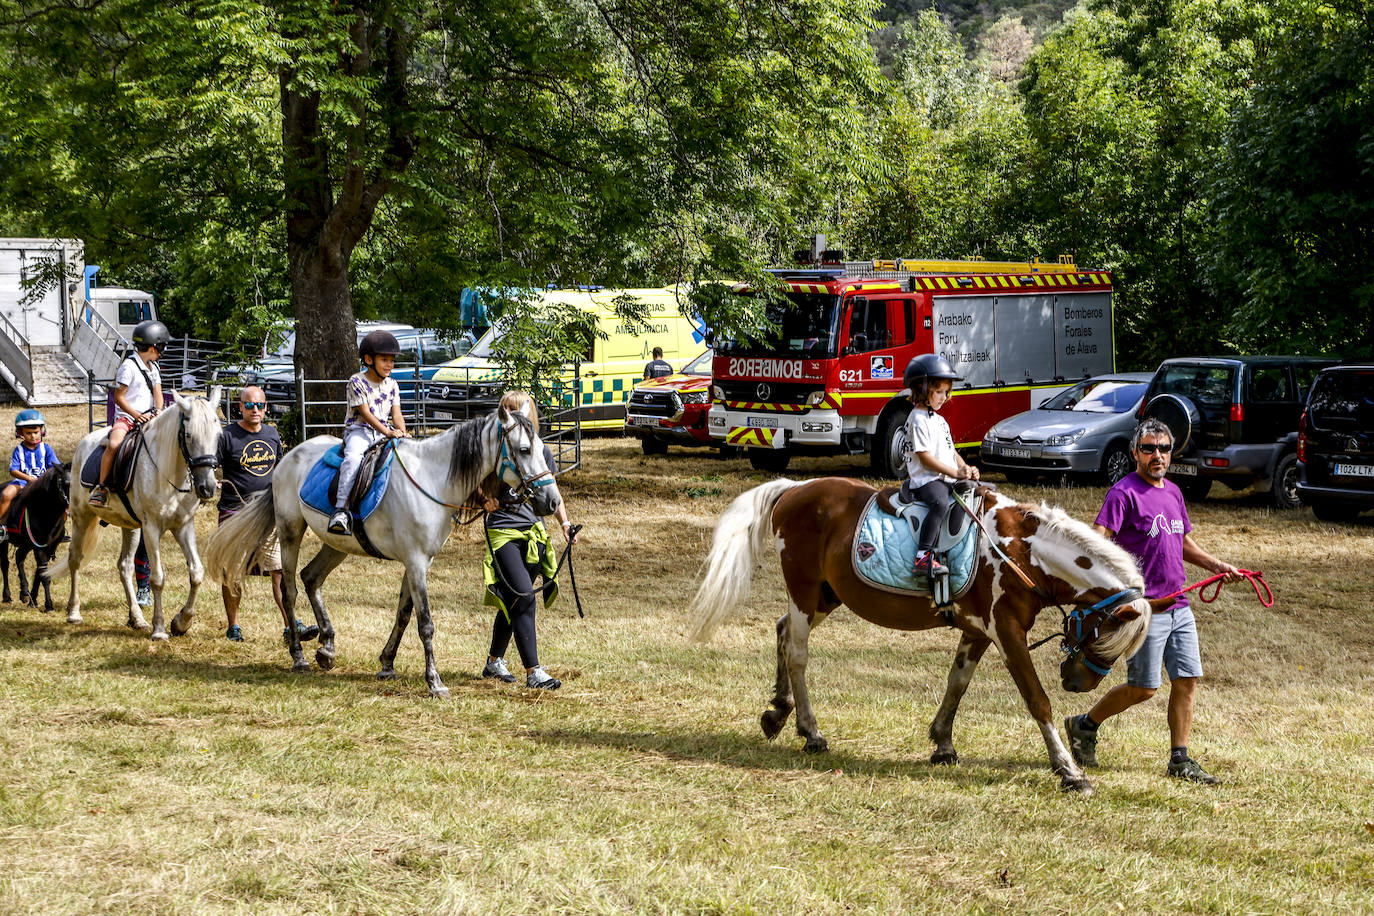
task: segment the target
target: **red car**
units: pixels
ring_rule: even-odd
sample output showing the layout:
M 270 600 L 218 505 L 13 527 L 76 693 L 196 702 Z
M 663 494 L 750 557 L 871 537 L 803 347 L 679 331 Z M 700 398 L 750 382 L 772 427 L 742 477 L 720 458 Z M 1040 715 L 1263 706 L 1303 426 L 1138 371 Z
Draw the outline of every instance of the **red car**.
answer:
M 670 444 L 712 446 L 719 444 L 710 435 L 705 424 L 710 404 L 710 386 L 712 375 L 712 351 L 708 350 L 674 375 L 644 381 L 633 389 L 627 404 L 626 431 L 640 438 L 645 455 L 665 454 Z

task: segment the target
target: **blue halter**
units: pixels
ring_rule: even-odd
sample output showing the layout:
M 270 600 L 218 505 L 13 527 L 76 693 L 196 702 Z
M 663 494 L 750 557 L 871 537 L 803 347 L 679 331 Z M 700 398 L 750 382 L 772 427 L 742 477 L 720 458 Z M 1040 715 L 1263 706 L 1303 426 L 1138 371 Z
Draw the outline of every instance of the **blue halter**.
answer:
M 1087 646 L 1096 640 L 1101 623 L 1119 605 L 1142 598 L 1143 594 L 1139 589 L 1128 588 L 1117 592 L 1091 605 L 1079 607 L 1065 615 L 1062 637 L 1061 650 L 1069 660 L 1077 656 L 1089 670 L 1101 676 L 1105 676 L 1111 672 L 1111 665 L 1104 666 L 1093 660 L 1087 652 Z M 1097 616 L 1096 620 L 1089 627 L 1089 619 Z
M 518 491 L 526 495 L 531 495 L 534 489 L 552 485 L 556 482 L 553 472 L 547 469 L 540 473 L 527 478 L 523 474 L 521 469 L 512 457 L 509 447 L 504 424 L 498 418 L 498 436 L 502 442 L 496 476 L 500 479 L 504 479 L 504 472 L 509 469 L 522 481 Z

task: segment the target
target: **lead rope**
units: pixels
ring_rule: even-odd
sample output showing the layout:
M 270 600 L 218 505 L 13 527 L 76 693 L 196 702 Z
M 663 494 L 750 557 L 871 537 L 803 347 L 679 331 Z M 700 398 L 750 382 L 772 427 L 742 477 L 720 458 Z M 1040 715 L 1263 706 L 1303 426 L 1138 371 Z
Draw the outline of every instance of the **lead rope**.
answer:
M 573 540 L 583 525 L 572 525 L 568 530 L 566 544 L 553 575 L 555 582 L 566 561 L 574 599 L 579 618 L 586 619 L 584 613 L 576 580 L 572 557 Z M 484 526 L 484 538 L 494 571 L 505 587 L 517 597 L 532 597 L 542 590 L 533 588 L 527 592 L 517 589 L 508 581 L 496 560 L 491 544 L 489 530 Z
M 1227 573 L 1219 573 L 1177 591 L 1169 595 L 1163 596 L 1160 600 L 1177 597 L 1195 589 L 1199 589 L 1198 597 L 1204 603 L 1212 603 L 1218 598 Z M 1262 572 L 1243 569 L 1236 570 L 1249 582 L 1262 606 L 1268 608 L 1274 605 L 1274 597 L 1272 591 L 1263 577 Z M 1210 598 L 1205 591 L 1205 586 L 1216 584 Z

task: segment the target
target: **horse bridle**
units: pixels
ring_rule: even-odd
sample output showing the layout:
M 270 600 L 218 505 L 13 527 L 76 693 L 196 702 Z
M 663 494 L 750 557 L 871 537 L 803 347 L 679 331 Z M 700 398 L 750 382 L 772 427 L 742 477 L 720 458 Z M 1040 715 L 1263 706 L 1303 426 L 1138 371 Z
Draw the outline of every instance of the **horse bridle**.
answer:
M 502 442 L 496 474 L 497 479 L 502 479 L 506 469 L 510 469 L 521 482 L 519 487 L 511 488 L 525 499 L 533 498 L 536 489 L 555 484 L 556 480 L 553 471 L 549 469 L 539 473 L 526 477 L 512 456 L 509 444 L 509 434 L 516 428 L 513 424 L 509 429 L 498 419 L 498 436 Z
M 1062 638 L 1060 650 L 1066 657 L 1066 662 L 1078 659 L 1091 671 L 1104 677 L 1110 673 L 1112 666 L 1097 659 L 1090 652 L 1089 647 L 1098 637 L 1101 625 L 1111 618 L 1119 607 L 1144 597 L 1140 589 L 1131 587 L 1119 591 L 1091 605 L 1080 605 L 1068 613 L 1057 603 L 1063 619 L 1061 632 L 1046 637 L 1029 646 L 1032 650 L 1057 637 Z
M 217 469 L 219 465 L 217 454 L 209 453 L 198 456 L 192 456 L 190 449 L 186 427 L 186 411 L 180 411 L 178 430 L 178 448 L 187 465 L 187 477 L 191 478 L 195 469 L 202 468 Z M 147 443 L 147 439 L 144 435 L 140 441 L 139 446 L 147 453 L 155 468 L 159 467 Z M 194 483 L 184 489 L 169 480 L 167 483 L 180 493 L 191 493 Z

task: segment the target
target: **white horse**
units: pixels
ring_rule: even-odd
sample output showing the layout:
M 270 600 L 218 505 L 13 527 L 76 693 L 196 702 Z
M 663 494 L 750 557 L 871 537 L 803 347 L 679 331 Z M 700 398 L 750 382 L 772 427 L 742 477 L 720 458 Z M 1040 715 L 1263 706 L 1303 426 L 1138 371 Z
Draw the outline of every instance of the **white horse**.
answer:
M 533 404 L 526 402 L 527 413 L 499 409 L 424 440 L 395 440 L 396 455 L 387 492 L 365 523 L 367 538 L 384 557 L 403 563 L 405 568 L 393 630 L 380 657 L 379 679 L 394 679 L 394 658 L 413 611 L 418 609 L 418 631 L 424 648 L 426 678 L 431 696 L 449 697 L 435 664 L 432 640 L 434 629 L 427 589 L 427 570 L 451 532 L 453 514 L 492 472 L 504 482 L 527 496 L 540 516 L 552 514 L 562 500 L 535 426 Z M 276 468 L 270 488 L 254 496 L 242 510 L 215 531 L 208 544 L 206 559 L 210 577 L 237 589 L 259 550 L 275 530 L 280 543 L 285 607 L 292 620 L 290 649 L 294 670 L 309 670 L 295 627 L 298 590 L 295 580 L 301 546 L 307 526 L 324 544 L 299 574 L 320 630 L 315 662 L 326 671 L 335 665 L 335 632 L 322 600 L 321 588 L 326 577 L 350 554 L 367 555 L 353 536 L 328 533 L 328 515 L 303 504 L 298 494 L 309 470 L 340 439 L 318 435 L 290 451 Z
M 140 527 L 148 556 L 153 607 L 152 640 L 166 640 L 169 634 L 164 625 L 162 598 L 164 579 L 159 543 L 164 532 L 171 530 L 187 561 L 190 589 L 184 605 L 171 622 L 171 634 L 183 635 L 191 624 L 196 596 L 205 574 L 197 551 L 194 518 L 198 506 L 216 495 L 217 449 L 221 427 L 217 412 L 222 390 L 216 385 L 208 398 L 173 394 L 174 402 L 145 425 L 127 505 L 112 491 L 102 509 L 89 505 L 90 490 L 81 483 L 81 470 L 88 456 L 103 442 L 109 430 L 94 430 L 79 442 L 72 463 L 70 503 L 72 521 L 71 544 L 66 558 L 51 568 L 49 579 L 70 572 L 70 589 L 67 622 L 82 623 L 77 580 L 79 569 L 96 544 L 101 520 L 124 530 L 118 566 L 129 606 L 128 626 L 137 630 L 150 627 L 137 604 L 134 580 L 134 559 Z

